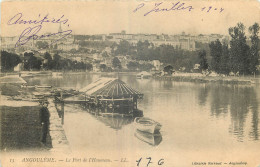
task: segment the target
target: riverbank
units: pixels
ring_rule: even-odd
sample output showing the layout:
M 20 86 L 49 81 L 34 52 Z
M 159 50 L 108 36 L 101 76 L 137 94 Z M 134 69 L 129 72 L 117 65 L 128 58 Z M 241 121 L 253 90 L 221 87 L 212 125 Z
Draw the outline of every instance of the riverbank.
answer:
M 47 151 L 54 152 L 69 152 L 69 143 L 67 140 L 60 117 L 59 117 L 53 101 L 53 98 L 49 96 L 51 89 L 37 89 L 31 90 L 23 88 L 9 84 L 9 85 L 1 85 L 0 106 L 0 146 L 0 150 L 8 151 L 19 150 Z M 42 131 L 42 126 L 40 120 L 40 109 L 41 107 L 38 102 L 41 98 L 47 99 L 48 97 L 49 104 L 48 108 L 50 113 L 50 123 L 49 130 L 47 136 L 46 144 L 41 143 Z M 35 96 L 41 94 L 41 97 Z M 43 96 L 48 93 L 48 96 Z
M 26 104 L 25 106 L 17 106 L 13 107 L 8 105 L 0 106 L 1 129 L 1 142 L 0 149 L 4 151 L 21 150 L 32 150 L 37 151 L 35 150 L 47 151 L 47 147 L 50 148 L 52 147 L 51 137 L 47 134 L 46 147 L 41 145 L 41 141 L 42 129 L 39 117 L 40 106 L 34 104 L 30 105 Z M 14 103 L 15 101 L 10 102 Z
M 68 141 L 65 132 L 63 128 L 62 122 L 62 118 L 60 118 L 57 111 L 55 107 L 55 105 L 52 99 L 48 99 L 49 105 L 48 104 L 48 109 L 50 113 L 50 126 L 49 131 L 50 129 L 50 134 L 52 142 L 52 147 L 50 151 L 53 152 L 61 152 L 59 153 L 66 152 L 70 152 L 69 142 Z
M 230 77 L 212 76 L 203 76 L 181 75 L 175 75 L 171 76 L 154 76 L 153 78 L 160 80 L 167 80 L 181 82 L 186 82 L 205 83 L 210 83 L 227 84 L 236 84 L 247 85 L 256 84 L 260 84 L 260 78 L 246 77 Z

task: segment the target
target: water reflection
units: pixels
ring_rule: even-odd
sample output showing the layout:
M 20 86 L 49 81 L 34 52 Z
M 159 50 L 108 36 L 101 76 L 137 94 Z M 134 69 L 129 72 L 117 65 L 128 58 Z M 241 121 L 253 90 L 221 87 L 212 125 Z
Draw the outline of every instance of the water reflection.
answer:
M 129 124 L 133 122 L 133 121 L 132 117 L 123 117 L 119 115 L 113 115 L 115 116 L 110 115 L 104 116 L 106 115 L 102 116 L 99 116 L 97 115 L 95 116 L 97 120 L 101 121 L 103 123 L 107 126 L 113 129 L 118 130 L 122 129 L 122 127 Z
M 203 84 L 200 88 L 198 96 L 199 102 L 199 104 L 204 106 L 206 104 L 208 95 L 209 93 L 210 88 L 209 88 L 208 84 Z
M 231 119 L 229 130 L 229 132 L 237 137 L 237 140 L 242 142 L 247 134 L 245 132 L 246 125 L 249 121 L 251 115 L 251 129 L 249 133 L 249 138 L 255 140 L 259 140 L 258 117 L 259 117 L 258 108 L 258 104 L 257 100 L 255 87 L 248 86 L 228 85 L 230 86 L 216 85 L 210 85 L 210 95 L 211 116 L 216 117 L 224 116 L 225 117 L 230 115 Z M 209 94 L 209 89 L 205 86 L 200 89 L 199 98 L 199 105 L 205 105 L 205 98 Z M 204 93 L 205 97 L 203 97 Z
M 207 148 L 207 141 L 213 141 L 219 138 L 219 134 L 223 135 L 223 142 L 229 143 L 233 143 L 235 147 L 241 147 L 239 141 L 248 142 L 259 145 L 259 109 L 258 105 L 260 101 L 259 87 L 252 85 L 253 86 L 214 84 L 208 83 L 202 84 L 186 82 L 180 82 L 157 80 L 153 79 L 147 80 L 137 80 L 135 75 L 131 75 L 119 74 L 119 78 L 127 84 L 145 94 L 144 99 L 138 103 L 138 108 L 144 111 L 144 116 L 157 120 L 164 125 L 164 142 L 160 143 L 160 148 L 167 148 L 168 144 L 172 143 L 173 139 L 178 143 L 186 142 L 187 147 L 199 143 Z M 83 134 L 79 131 L 77 135 L 73 134 L 79 129 L 72 126 L 66 126 L 68 129 L 68 137 L 73 139 L 75 143 L 79 143 L 78 136 L 84 136 L 85 138 L 95 138 L 94 143 L 102 149 L 108 145 L 112 148 L 116 146 L 118 138 L 128 137 L 123 144 L 130 146 L 136 145 L 145 148 L 153 145 L 146 141 L 151 141 L 152 137 L 135 132 L 131 120 L 124 119 L 120 118 L 102 117 L 82 112 L 73 106 L 67 118 L 65 114 L 65 126 L 68 119 L 67 124 L 74 124 L 74 120 L 85 120 L 77 122 L 77 126 L 83 129 L 89 127 L 94 129 L 90 131 L 93 135 L 89 137 L 89 133 Z M 70 74 L 65 74 L 63 78 L 39 77 L 29 78 L 31 85 L 51 85 L 55 87 L 61 87 L 80 88 L 84 87 L 100 76 L 100 74 L 82 74 L 78 75 Z M 102 144 L 96 138 L 100 133 L 107 136 L 107 144 Z M 214 143 L 209 143 L 215 146 L 222 146 L 222 142 L 217 141 Z M 200 137 L 196 134 L 202 133 L 202 129 L 206 136 Z M 202 128 L 195 128 L 194 125 L 203 126 Z M 143 141 L 141 146 L 139 140 Z M 214 130 L 219 132 L 214 134 Z M 158 141 L 161 141 L 159 136 Z M 189 131 L 191 129 L 194 131 Z
M 135 132 L 135 137 L 144 142 L 150 144 L 148 145 L 156 146 L 160 144 L 162 140 L 162 136 L 160 132 L 155 134 L 153 134 L 145 132 L 140 131 L 136 129 Z

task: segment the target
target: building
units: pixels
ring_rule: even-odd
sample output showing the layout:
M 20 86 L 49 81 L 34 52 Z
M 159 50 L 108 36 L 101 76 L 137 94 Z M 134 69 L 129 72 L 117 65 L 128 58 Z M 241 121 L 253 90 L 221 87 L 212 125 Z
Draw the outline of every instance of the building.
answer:
M 58 50 L 69 51 L 73 49 L 78 50 L 79 49 L 79 45 L 77 44 L 58 44 L 57 47 Z
M 161 67 L 161 64 L 159 60 L 154 60 L 152 61 L 153 63 L 154 68 L 155 66 L 155 70 L 159 71 Z

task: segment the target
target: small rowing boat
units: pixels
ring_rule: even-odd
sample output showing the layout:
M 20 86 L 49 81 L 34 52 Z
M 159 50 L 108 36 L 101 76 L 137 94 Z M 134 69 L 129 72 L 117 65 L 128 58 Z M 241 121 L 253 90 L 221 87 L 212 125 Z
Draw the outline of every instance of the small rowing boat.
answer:
M 161 124 L 149 118 L 143 117 L 136 117 L 134 121 L 135 128 L 140 131 L 144 132 L 153 133 L 151 134 L 155 133 L 158 133 L 160 130 L 162 126 Z

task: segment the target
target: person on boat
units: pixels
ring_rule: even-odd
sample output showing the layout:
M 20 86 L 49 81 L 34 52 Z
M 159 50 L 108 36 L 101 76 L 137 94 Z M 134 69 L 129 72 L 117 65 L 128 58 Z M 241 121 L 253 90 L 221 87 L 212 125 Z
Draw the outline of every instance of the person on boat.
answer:
M 41 142 L 42 144 L 46 145 L 47 133 L 48 135 L 49 129 L 49 119 L 50 115 L 49 111 L 47 107 L 48 107 L 48 101 L 43 101 L 39 104 L 41 104 L 40 115 L 40 121 L 42 129 Z

